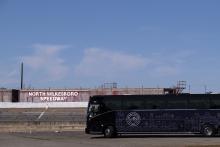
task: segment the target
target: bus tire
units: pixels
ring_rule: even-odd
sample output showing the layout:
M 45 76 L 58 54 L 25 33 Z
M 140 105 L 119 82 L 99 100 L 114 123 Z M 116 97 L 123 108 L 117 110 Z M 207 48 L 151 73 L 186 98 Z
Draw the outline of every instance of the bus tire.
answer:
M 203 135 L 207 137 L 214 136 L 215 132 L 214 126 L 213 128 L 211 125 L 207 125 L 203 127 L 202 131 Z
M 117 136 L 114 134 L 116 134 L 115 130 L 113 126 L 107 126 L 106 128 L 105 126 L 104 132 L 104 136 L 107 138 L 111 138 Z

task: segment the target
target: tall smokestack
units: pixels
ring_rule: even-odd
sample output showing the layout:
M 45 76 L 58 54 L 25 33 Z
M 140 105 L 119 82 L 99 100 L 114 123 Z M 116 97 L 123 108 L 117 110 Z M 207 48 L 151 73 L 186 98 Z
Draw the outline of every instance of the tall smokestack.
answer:
M 21 89 L 23 89 L 23 61 L 21 64 Z

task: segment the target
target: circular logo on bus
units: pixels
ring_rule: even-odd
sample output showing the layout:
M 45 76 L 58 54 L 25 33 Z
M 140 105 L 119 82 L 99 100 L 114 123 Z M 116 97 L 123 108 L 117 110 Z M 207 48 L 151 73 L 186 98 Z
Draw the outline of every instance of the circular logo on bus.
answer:
M 140 115 L 136 112 L 129 112 L 131 113 L 127 114 L 126 119 L 127 124 L 130 126 L 138 126 L 140 124 L 141 120 L 141 119 Z

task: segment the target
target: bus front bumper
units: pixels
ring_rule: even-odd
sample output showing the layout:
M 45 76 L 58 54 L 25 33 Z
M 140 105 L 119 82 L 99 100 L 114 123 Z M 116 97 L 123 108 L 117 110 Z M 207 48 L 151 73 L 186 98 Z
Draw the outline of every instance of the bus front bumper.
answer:
M 87 128 L 85 128 L 85 132 L 86 134 L 99 135 L 104 134 L 100 131 L 94 131 L 90 130 Z
M 89 129 L 87 128 L 85 128 L 85 133 L 88 134 L 89 134 Z

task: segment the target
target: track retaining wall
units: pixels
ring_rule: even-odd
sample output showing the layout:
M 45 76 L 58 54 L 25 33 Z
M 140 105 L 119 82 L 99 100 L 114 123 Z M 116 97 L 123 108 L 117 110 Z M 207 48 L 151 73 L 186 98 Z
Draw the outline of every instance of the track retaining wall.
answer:
M 0 132 L 23 132 L 44 131 L 56 131 L 58 132 L 63 131 L 67 131 L 84 130 L 85 126 L 86 118 L 86 108 L 47 108 L 49 109 L 41 108 L 1 108 L 0 111 Z

